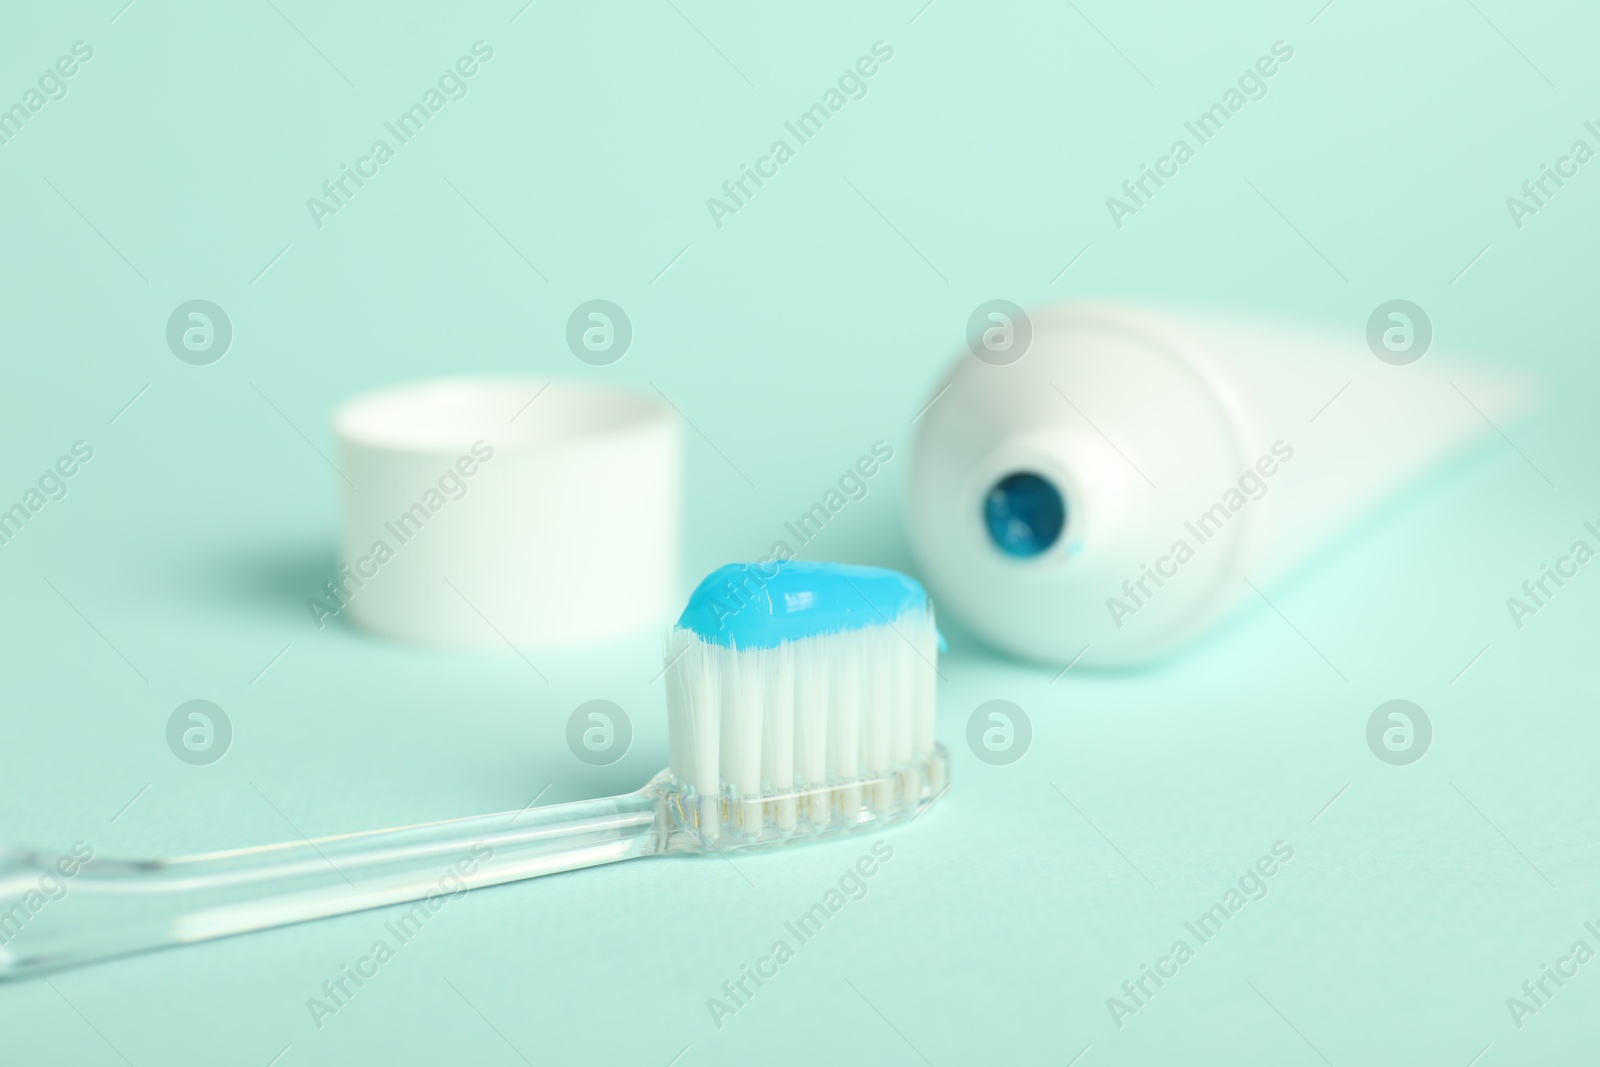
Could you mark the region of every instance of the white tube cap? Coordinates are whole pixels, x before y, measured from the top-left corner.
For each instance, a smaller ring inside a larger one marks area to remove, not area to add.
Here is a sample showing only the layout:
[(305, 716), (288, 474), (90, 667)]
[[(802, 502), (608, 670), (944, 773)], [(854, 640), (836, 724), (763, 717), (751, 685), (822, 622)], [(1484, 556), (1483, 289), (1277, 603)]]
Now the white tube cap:
[(343, 476), (342, 594), (352, 620), (366, 629), (402, 640), (459, 647), (564, 646), (612, 638), (666, 622), (679, 594), (682, 441), (671, 407), (646, 394), (579, 383), (508, 377), (439, 379), (378, 390), (347, 401), (333, 416)]

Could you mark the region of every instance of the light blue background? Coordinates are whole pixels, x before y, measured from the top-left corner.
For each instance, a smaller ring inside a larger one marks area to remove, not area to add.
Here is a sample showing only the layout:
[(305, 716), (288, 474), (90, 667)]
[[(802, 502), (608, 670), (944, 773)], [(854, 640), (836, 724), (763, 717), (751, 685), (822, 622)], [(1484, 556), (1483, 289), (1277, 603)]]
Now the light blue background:
[[(187, 852), (508, 809), (633, 789), (666, 761), (656, 636), (577, 653), (515, 655), (414, 650), (311, 621), (304, 605), (333, 567), (336, 491), (327, 414), (355, 391), (444, 372), (524, 372), (659, 386), (690, 418), (686, 576), (759, 554), (880, 437), (897, 455), (806, 555), (911, 567), (901, 515), (910, 427), (977, 303), (1102, 296), (1283, 313), (1359, 337), (1375, 305), (1402, 296), (1428, 309), (1442, 365), (1457, 350), (1521, 369), (1542, 383), (1547, 405), (1373, 520), (1273, 601), (1349, 680), (1345, 682), (1273, 611), (1252, 611), (1183, 657), (1142, 673), (1056, 675), (994, 657), (953, 625), (938, 714), (956, 785), (853, 902), (721, 1031), (704, 1004), (869, 846), (860, 840), (741, 859), (630, 863), (457, 899), (319, 1031), (304, 1001), (383, 933), (378, 912), (129, 959), (0, 987), (0, 1062), (96, 1064), (575, 1063), (1049, 1063), (1502, 1064), (1592, 1057), (1600, 963), (1592, 963), (1519, 1031), (1504, 1002), (1600, 918), (1592, 567), (1518, 632), (1504, 601), (1597, 518), (1594, 269), (1600, 163), (1591, 163), (1519, 231), (1504, 201), (1599, 119), (1592, 11), (1576, 3), (1447, 2), (975, 4), (952, 0), (772, 8), (697, 0), (319, 6), (296, 0), (216, 5), (107, 1), (8, 10), (0, 37), (0, 103), (10, 103), (80, 38), (95, 56), (0, 153), (0, 500), (13, 501), (78, 438), (96, 457), (0, 554), (0, 834), (50, 849), (84, 838), (103, 856)], [(1143, 211), (1116, 230), (1104, 202), (1280, 38), (1295, 58)], [(1295, 858), (1140, 1014), (1115, 1028), (1105, 1002), (1280, 839)], [(336, 217), (315, 228), (304, 203), (480, 38), (495, 57)], [(880, 39), (895, 57), (742, 211), (714, 228), (704, 203)], [(571, 308), (597, 296), (626, 307), (637, 335), (624, 361), (598, 370), (574, 360), (561, 339)], [(1393, 696), (1418, 701), (1434, 720), (1434, 749), (1409, 768), (1380, 764), (1363, 740), (1370, 710)], [(618, 765), (582, 766), (562, 743), (567, 713), (592, 697), (630, 709), (637, 737)], [(223, 761), (198, 769), (172, 758), (162, 732), (174, 706), (197, 697), (225, 707), (237, 733)], [(996, 697), (1026, 708), (1036, 737), (1019, 764), (991, 768), (964, 748), (967, 715)], [(171, 309), (199, 297), (226, 308), (236, 339), (216, 365), (181, 364), (163, 341)]]

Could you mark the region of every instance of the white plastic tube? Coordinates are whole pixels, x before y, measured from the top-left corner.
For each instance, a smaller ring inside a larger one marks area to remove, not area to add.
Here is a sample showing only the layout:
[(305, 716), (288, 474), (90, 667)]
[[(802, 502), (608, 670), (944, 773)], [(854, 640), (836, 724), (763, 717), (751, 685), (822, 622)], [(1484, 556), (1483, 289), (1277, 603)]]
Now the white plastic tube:
[(342, 564), (337, 601), (362, 627), (390, 636), (427, 644), (488, 647), (573, 645), (617, 636), (669, 621), (679, 590), (682, 432), (670, 407), (647, 394), (583, 384), (516, 378), (455, 378), (382, 389), (348, 401), (334, 416), (343, 492)]
[[(1360, 334), (1344, 337), (1201, 315), (1164, 316), (1134, 307), (1076, 304), (1034, 313), (1031, 342), (1018, 360), (1000, 366), (963, 353), (919, 420), (910, 463), (909, 513), (912, 544), (942, 610), (951, 611), (987, 641), (1018, 656), (1059, 664), (1120, 665), (1149, 661), (1211, 626), (1254, 585), (1262, 588), (1379, 500), (1522, 407), (1526, 391), (1520, 384), (1474, 371), (1435, 351), (1421, 363), (1395, 365), (1375, 357)], [(1035, 475), (1034, 488), (1057, 492), (1065, 522), (1057, 536), (1023, 540), (1024, 556), (991, 531), (986, 505), (1005, 513), (1007, 477)]]

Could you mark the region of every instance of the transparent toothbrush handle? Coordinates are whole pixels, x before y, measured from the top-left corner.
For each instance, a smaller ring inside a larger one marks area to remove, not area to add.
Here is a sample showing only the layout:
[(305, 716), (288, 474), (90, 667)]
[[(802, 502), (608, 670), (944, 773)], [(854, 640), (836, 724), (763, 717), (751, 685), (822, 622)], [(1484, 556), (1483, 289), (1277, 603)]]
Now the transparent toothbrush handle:
[(410, 901), (433, 912), (443, 899), (465, 890), (653, 854), (666, 844), (658, 826), (660, 794), (643, 791), (621, 796), (434, 823), (172, 859), (128, 860), (92, 858), (80, 864), (71, 857), (0, 850), (0, 979), (152, 948), (203, 940)]

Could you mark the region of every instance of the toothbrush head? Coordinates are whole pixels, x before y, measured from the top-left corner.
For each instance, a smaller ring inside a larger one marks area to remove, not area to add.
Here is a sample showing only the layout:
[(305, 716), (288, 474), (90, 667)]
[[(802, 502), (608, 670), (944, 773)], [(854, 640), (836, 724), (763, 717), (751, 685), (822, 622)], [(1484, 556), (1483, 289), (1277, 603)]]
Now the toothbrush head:
[(943, 791), (948, 778), (948, 753), (934, 740), (936, 664), (941, 645), (931, 605), (919, 583), (892, 570), (836, 564), (789, 561), (723, 566), (699, 583), (665, 648), (670, 765), (653, 785), (664, 792), (670, 817), (669, 852), (750, 847), (868, 828), (915, 817)]

